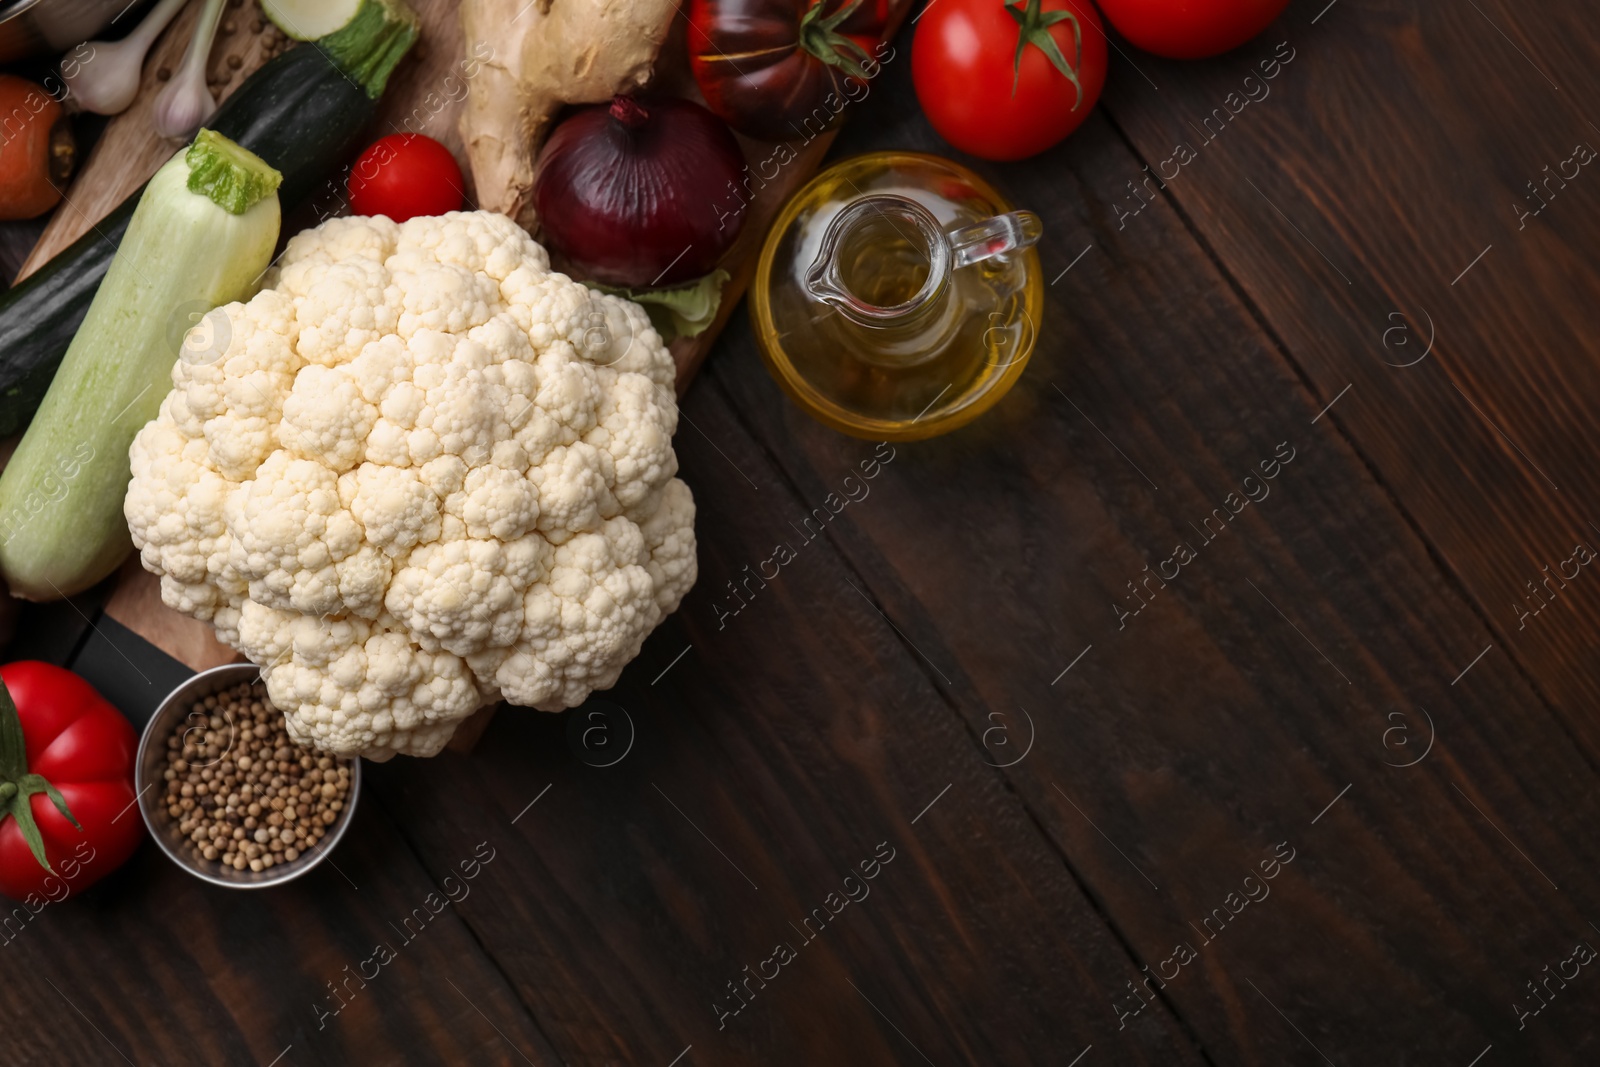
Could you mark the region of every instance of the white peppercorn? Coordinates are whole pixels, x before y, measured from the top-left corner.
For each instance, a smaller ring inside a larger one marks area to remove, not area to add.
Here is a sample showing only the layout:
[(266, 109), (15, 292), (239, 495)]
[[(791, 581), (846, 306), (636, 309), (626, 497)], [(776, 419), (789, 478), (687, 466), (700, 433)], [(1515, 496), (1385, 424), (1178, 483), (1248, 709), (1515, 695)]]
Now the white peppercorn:
[(166, 740), (165, 804), (182, 848), (196, 861), (210, 861), (235, 871), (262, 871), (300, 858), (322, 838), (343, 812), (351, 781), (350, 764), (297, 746), (289, 737), (281, 714), (269, 703), (260, 682), (244, 683), (198, 701)]

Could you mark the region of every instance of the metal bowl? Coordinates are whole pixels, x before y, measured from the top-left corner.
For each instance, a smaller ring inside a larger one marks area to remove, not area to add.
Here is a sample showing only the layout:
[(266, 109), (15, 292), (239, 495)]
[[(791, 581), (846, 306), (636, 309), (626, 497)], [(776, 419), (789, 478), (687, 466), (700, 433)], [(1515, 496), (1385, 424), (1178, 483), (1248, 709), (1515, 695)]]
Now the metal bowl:
[(258, 680), (260, 671), (254, 664), (227, 664), (198, 673), (170, 693), (145, 726), (137, 753), (136, 778), (140, 813), (152, 837), (173, 862), (200, 879), (226, 888), (257, 889), (282, 884), (301, 876), (321, 862), (336, 847), (348, 828), (360, 797), (361, 760), (353, 760), (350, 789), (336, 822), (327, 830), (321, 842), (293, 860), (256, 872), (248, 869), (241, 871), (189, 854), (162, 800), (166, 792), (161, 788), (166, 738), (187, 714), (193, 703), (240, 683)]
[(0, 63), (38, 54), (64, 52), (98, 34), (132, 6), (125, 0), (11, 0), (0, 4)]

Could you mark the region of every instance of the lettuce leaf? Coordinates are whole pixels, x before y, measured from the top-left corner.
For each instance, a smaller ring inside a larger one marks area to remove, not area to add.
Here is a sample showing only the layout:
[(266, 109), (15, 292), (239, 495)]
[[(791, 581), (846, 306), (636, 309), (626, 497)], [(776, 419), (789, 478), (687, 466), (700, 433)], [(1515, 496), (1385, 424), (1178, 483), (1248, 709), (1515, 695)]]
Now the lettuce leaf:
[(651, 289), (633, 289), (608, 286), (590, 282), (593, 288), (632, 300), (642, 306), (665, 343), (670, 343), (680, 337), (694, 337), (704, 332), (716, 318), (721, 302), (722, 287), (731, 277), (726, 270), (719, 269), (695, 281), (671, 288)]

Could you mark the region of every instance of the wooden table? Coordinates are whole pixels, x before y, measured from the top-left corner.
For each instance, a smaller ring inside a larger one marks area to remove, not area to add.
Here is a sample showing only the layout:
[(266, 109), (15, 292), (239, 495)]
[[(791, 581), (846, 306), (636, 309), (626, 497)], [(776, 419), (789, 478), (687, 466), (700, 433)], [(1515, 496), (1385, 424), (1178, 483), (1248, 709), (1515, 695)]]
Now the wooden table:
[[(297, 884), (260, 894), (215, 891), (179, 872), (152, 846), (81, 900), (47, 908), (5, 943), (0, 1026), (8, 1063), (999, 1064), (1580, 1064), (1600, 1057), (1600, 976), (1577, 963), (1599, 939), (1600, 578), (1579, 558), (1600, 547), (1595, 316), (1600, 303), (1600, 180), (1573, 152), (1600, 139), (1600, 42), (1587, 4), (1296, 2), (1271, 31), (1223, 60), (1169, 64), (1119, 46), (1105, 103), (1069, 142), (1027, 163), (978, 169), (1044, 219), (1048, 301), (1039, 350), (1017, 390), (966, 431), (894, 450), (877, 478), (767, 583), (731, 593), (875, 448), (822, 429), (789, 405), (762, 369), (741, 312), (687, 397), (678, 455), (698, 502), (701, 582), (609, 694), (566, 716), (502, 712), (474, 754), (371, 766), (355, 827), (334, 859)], [(12, 652), (74, 664), (137, 715), (183, 673), (97, 612), (95, 596), (29, 611)], [(909, 31), (834, 154), (894, 146), (940, 151), (909, 88)], [(404, 922), (476, 850), (494, 850), (465, 897), (425, 923)], [(397, 957), (368, 982), (350, 977), (381, 942)]]

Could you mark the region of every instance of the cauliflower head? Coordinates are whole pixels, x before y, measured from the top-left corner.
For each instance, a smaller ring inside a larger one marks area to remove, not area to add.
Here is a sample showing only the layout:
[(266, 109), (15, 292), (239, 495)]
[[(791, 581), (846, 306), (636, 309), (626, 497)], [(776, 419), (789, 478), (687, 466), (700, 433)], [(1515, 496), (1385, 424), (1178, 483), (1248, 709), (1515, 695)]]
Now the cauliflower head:
[[(213, 624), (220, 638), (256, 662), (293, 738), (345, 756), (433, 755), (473, 710), (498, 700), (555, 712), (613, 684), (658, 622), (674, 610), (696, 578), (693, 499), (676, 473), (674, 363), (640, 307), (550, 271), (547, 253), (510, 219), (486, 211), (393, 222), (383, 217), (335, 219), (295, 237), (255, 298), (215, 311), (191, 333), (158, 416), (134, 439), (125, 514), (144, 566), (159, 576), (166, 605)], [(194, 339), (209, 330), (209, 353)]]

